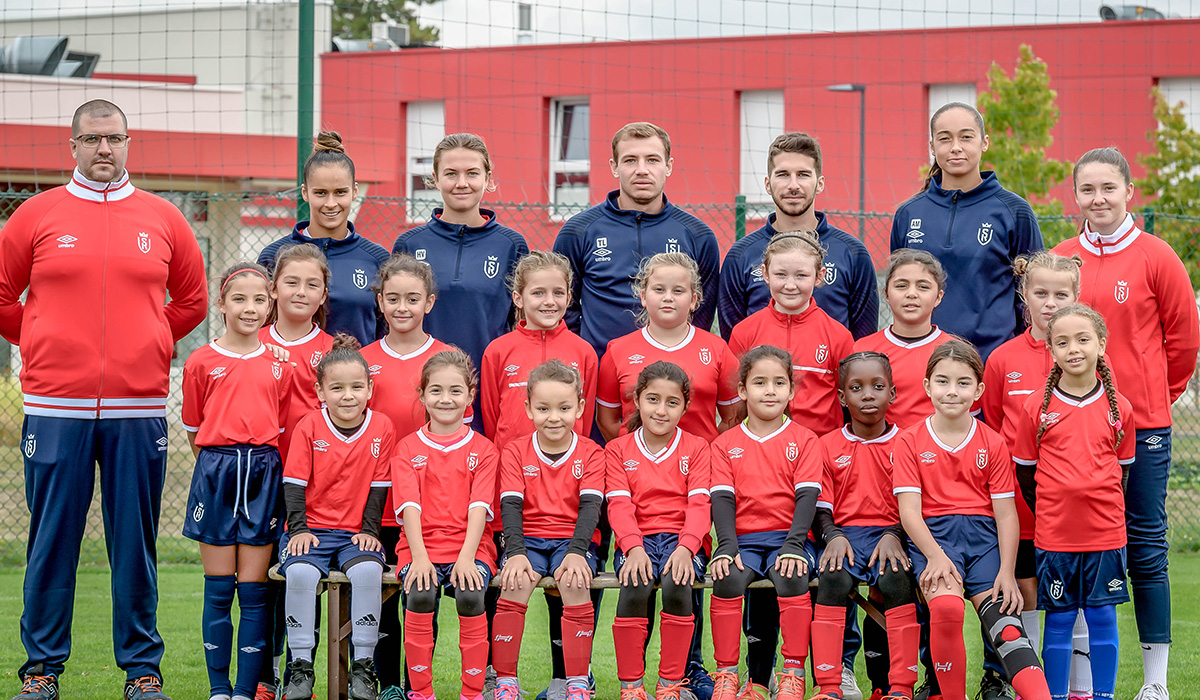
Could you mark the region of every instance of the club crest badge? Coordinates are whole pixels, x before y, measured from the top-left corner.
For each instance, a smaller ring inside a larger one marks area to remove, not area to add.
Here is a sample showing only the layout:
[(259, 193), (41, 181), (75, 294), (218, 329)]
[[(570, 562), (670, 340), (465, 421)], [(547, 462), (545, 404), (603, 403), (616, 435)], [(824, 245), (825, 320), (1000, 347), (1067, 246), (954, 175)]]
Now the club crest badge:
[(369, 281), (367, 273), (364, 269), (356, 268), (353, 273), (352, 280), (355, 286), (359, 289), (366, 289)]
[(381, 445), (381, 438), (377, 438), (372, 439), (371, 453), (373, 457), (377, 459), (380, 455)]
[(137, 245), (139, 250), (144, 254), (149, 252), (151, 248), (151, 239), (148, 233), (144, 232), (139, 232), (138, 235)]
[(272, 364), (272, 373), (275, 379), (277, 380), (281, 379), (282, 371), (281, 365), (277, 362)]
[(680, 457), (679, 462), (679, 468), (682, 475), (688, 475), (689, 471), (689, 462), (690, 456), (686, 455)]
[(799, 455), (798, 452), (798, 445), (794, 442), (789, 442), (786, 449), (786, 457), (788, 461), (793, 461), (797, 459)]
[(575, 460), (572, 465), (572, 474), (575, 479), (581, 479), (583, 475), (583, 465), (581, 460)]
[(36, 451), (36, 439), (34, 434), (30, 433), (26, 437), (24, 448), (24, 453), (27, 458), (32, 458)]
[(470, 471), (474, 471), (478, 465), (478, 453), (473, 452), (469, 454), (467, 461), (467, 466)]
[(981, 246), (987, 246), (991, 241), (993, 237), (993, 228), (991, 222), (983, 222), (977, 232), (977, 240)]
[(834, 284), (837, 278), (837, 269), (835, 264), (831, 261), (824, 262), (824, 273), (823, 280), (825, 285), (830, 285)]
[(500, 270), (500, 264), (497, 256), (487, 256), (483, 268), (484, 274), (490, 279), (494, 279), (498, 274)]
[(1123, 280), (1118, 280), (1115, 287), (1114, 292), (1115, 299), (1117, 302), (1122, 304), (1126, 302), (1129, 296), (1129, 285)]
[(676, 253), (681, 252), (678, 240), (674, 238), (669, 238), (665, 246), (665, 252), (670, 253)]
[(818, 346), (815, 352), (815, 359), (818, 364), (823, 364), (828, 357), (828, 346), (823, 344)]
[(709, 348), (701, 348), (699, 351), (699, 358), (701, 362), (705, 365), (710, 365), (712, 358), (711, 352)]
[(313, 368), (316, 368), (323, 356), (322, 352), (318, 350), (313, 352), (310, 357), (310, 363)]
[(986, 469), (988, 462), (988, 454), (986, 448), (982, 448), (978, 450), (975, 462), (977, 467), (981, 469)]

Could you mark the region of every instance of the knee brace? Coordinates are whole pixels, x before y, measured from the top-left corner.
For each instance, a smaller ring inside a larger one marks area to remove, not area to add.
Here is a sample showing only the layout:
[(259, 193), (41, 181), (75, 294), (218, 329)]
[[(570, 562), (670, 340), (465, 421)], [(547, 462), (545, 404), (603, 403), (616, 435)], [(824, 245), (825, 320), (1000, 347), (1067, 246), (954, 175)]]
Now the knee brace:
[[(772, 567), (768, 569), (768, 576), (780, 597), (796, 597), (809, 592), (809, 584), (811, 572), (805, 574), (797, 573), (790, 577), (785, 577)], [(855, 585), (851, 582), (851, 588)]]
[(751, 569), (738, 570), (736, 566), (732, 566), (729, 574), (723, 578), (713, 582), (713, 595), (724, 598), (736, 598), (744, 595), (749, 584), (753, 579), (755, 575)]
[(847, 607), (849, 595), (855, 586), (856, 582), (849, 572), (842, 570), (825, 571), (819, 575), (816, 601), (818, 605), (842, 607)]
[(1004, 599), (1001, 598), (994, 602), (989, 598), (977, 609), (985, 631), (995, 650), (1008, 676), (1012, 678), (1025, 668), (1040, 668), (1039, 659), (1020, 622), (1019, 614), (1008, 614), (1001, 611)]
[(421, 591), (417, 590), (414, 584), (413, 589), (406, 595), (405, 608), (407, 611), (419, 613), (431, 613), (435, 611), (438, 591), (436, 587)]
[(464, 617), (472, 617), (483, 615), (486, 609), (485, 596), (487, 589), (474, 591), (462, 589), (455, 589), (454, 593), (456, 604), (456, 610), (459, 616)]
[(911, 573), (903, 571), (895, 572), (889, 570), (880, 575), (877, 582), (877, 587), (882, 596), (884, 610), (916, 602), (914, 580)]
[(668, 576), (664, 576), (660, 583), (660, 587), (662, 599), (662, 611), (668, 614), (678, 616), (691, 616), (693, 607), (692, 602), (692, 587), (688, 585), (678, 585)]
[(648, 613), (648, 603), (653, 592), (653, 584), (644, 584), (640, 582), (636, 585), (624, 586), (620, 588), (616, 611), (616, 617), (646, 617)]

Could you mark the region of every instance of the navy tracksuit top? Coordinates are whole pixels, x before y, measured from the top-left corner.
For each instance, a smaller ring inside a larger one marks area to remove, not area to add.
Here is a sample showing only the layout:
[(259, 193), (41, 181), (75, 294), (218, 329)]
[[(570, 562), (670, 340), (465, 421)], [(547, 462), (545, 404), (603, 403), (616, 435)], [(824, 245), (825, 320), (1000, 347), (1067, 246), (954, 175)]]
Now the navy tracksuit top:
[(328, 313), (325, 331), (332, 335), (344, 332), (354, 337), (365, 347), (382, 336), (387, 328), (377, 311), (375, 295), (371, 288), (376, 278), (379, 267), (388, 259), (389, 254), (385, 248), (357, 234), (352, 222), (348, 222), (348, 234), (344, 239), (314, 238), (307, 235), (308, 221), (297, 222), (290, 235), (272, 242), (260, 254), (257, 261), (272, 271), (279, 251), (285, 247), (309, 242), (324, 252), (331, 272), (328, 293)]
[(641, 308), (640, 300), (633, 294), (631, 283), (644, 259), (661, 252), (684, 252), (698, 263), (702, 287), (702, 301), (693, 316), (693, 325), (704, 330), (710, 329), (715, 315), (720, 259), (716, 237), (708, 225), (693, 215), (672, 205), (664, 194), (662, 211), (653, 214), (618, 208), (618, 189), (609, 193), (605, 201), (578, 214), (565, 223), (554, 242), (553, 250), (567, 257), (573, 269), (572, 302), (566, 316), (567, 325), (593, 346), (599, 356), (603, 355), (609, 341), (637, 330), (636, 316)]
[(928, 189), (901, 205), (894, 217), (891, 235), (891, 249), (908, 248), (923, 249), (937, 257), (944, 267), (947, 281), (943, 300), (933, 313), (933, 324), (973, 342), (985, 360), (995, 348), (1020, 333), (1024, 329), (1023, 309), (1016, 292), (1011, 264), (1017, 256), (1044, 249), (1044, 244), (1036, 217), (1027, 201), (1020, 196), (1003, 188), (994, 172), (985, 171), (980, 185), (969, 191), (942, 189), (940, 178), (935, 178)]
[(488, 343), (510, 331), (513, 311), (512, 295), (507, 285), (507, 280), (518, 260), (529, 252), (525, 238), (517, 231), (498, 224), (494, 211), (480, 209), (487, 222), (478, 227), (446, 223), (440, 219), (443, 209), (437, 207), (428, 223), (403, 233), (394, 244), (392, 253), (406, 252), (431, 266), (437, 287), (437, 299), (432, 310), (424, 319), (423, 330), (443, 342), (456, 346), (468, 354), (477, 369)]
[[(877, 281), (873, 261), (865, 245), (855, 237), (829, 224), (824, 213), (818, 211), (816, 231), (820, 242), (826, 249), (822, 284), (814, 289), (813, 296), (820, 308), (832, 318), (848, 328), (855, 339), (875, 333), (878, 323), (878, 306)], [(767, 306), (771, 298), (768, 285), (764, 281), (761, 268), (766, 245), (777, 232), (775, 226), (776, 214), (772, 213), (764, 226), (735, 242), (727, 254), (721, 267), (718, 313), (721, 334), (727, 341), (734, 326), (748, 316)]]

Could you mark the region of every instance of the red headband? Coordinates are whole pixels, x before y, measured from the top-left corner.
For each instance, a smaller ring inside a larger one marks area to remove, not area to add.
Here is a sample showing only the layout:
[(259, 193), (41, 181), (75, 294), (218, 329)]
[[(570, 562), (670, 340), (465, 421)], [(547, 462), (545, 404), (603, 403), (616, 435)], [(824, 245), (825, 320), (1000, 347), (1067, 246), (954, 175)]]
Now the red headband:
[(259, 271), (253, 268), (243, 268), (230, 275), (222, 285), (220, 289), (220, 295), (222, 296), (228, 284), (236, 277), (244, 273), (251, 273), (256, 275), (263, 279), (269, 286), (270, 282), (265, 275), (264, 275)]

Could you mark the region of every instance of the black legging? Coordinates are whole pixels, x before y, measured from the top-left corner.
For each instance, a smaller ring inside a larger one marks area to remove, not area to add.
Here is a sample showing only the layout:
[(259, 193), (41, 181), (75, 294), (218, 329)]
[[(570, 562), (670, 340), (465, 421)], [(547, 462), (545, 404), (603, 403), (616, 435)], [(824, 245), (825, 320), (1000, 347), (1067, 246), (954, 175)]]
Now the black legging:
[[(713, 596), (721, 598), (735, 598), (744, 595), (749, 584), (760, 577), (751, 568), (739, 569), (731, 564), (729, 574), (720, 580), (713, 583)], [(804, 594), (809, 589), (809, 577), (807, 573), (802, 574), (797, 571), (791, 577), (785, 577), (773, 567), (769, 567), (767, 573), (767, 578), (772, 582), (777, 594), (782, 597), (795, 597)]]
[[(486, 588), (482, 590), (450, 589), (455, 600), (458, 614), (462, 617), (472, 617), (484, 614)], [(415, 587), (406, 595), (405, 610), (418, 613), (431, 613), (436, 611), (436, 603), (438, 596), (438, 587), (435, 586), (427, 590), (419, 591)]]
[[(647, 617), (650, 612), (649, 604), (654, 593), (653, 583), (648, 585), (638, 580), (637, 584), (621, 586), (615, 614), (620, 617)], [(662, 611), (670, 615), (683, 616), (692, 616), (692, 589), (690, 585), (677, 585), (665, 571), (659, 583), (662, 597)]]

